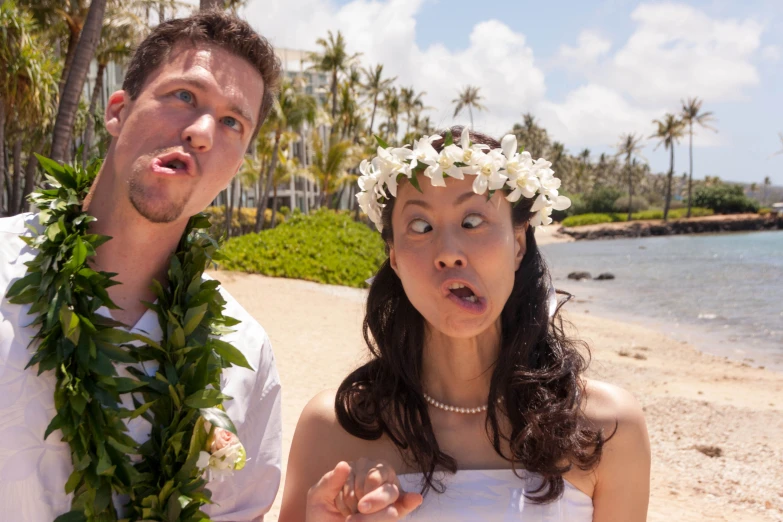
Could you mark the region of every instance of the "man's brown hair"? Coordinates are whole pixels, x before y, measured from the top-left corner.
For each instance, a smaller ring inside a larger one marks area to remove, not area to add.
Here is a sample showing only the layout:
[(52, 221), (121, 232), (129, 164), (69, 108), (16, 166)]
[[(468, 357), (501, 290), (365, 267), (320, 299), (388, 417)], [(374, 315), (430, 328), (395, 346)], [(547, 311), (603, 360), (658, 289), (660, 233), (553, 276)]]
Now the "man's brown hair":
[(281, 65), (271, 44), (261, 36), (246, 22), (232, 15), (217, 9), (203, 11), (186, 18), (168, 20), (158, 25), (139, 45), (130, 62), (122, 87), (129, 95), (131, 99), (137, 99), (147, 79), (161, 64), (168, 56), (174, 46), (181, 42), (189, 42), (194, 45), (203, 44), (215, 45), (247, 61), (254, 66), (263, 79), (263, 95), (259, 118), (254, 135), (268, 114), (280, 85)]

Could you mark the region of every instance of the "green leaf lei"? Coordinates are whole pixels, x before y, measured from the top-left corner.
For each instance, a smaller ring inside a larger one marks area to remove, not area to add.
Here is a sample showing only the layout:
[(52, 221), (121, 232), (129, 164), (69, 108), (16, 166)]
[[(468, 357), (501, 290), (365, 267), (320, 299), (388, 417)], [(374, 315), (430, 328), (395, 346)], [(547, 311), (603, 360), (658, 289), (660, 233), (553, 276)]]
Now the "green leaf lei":
[[(207, 233), (211, 223), (204, 213), (191, 218), (169, 265), (167, 287), (153, 281), (156, 303), (144, 303), (157, 314), (163, 335), (161, 342), (117, 328), (124, 325), (96, 313), (101, 306), (116, 309), (106, 290), (119, 282), (112, 280), (116, 274), (91, 270), (88, 262), (98, 246), (111, 239), (87, 231), (95, 218), (82, 211), (81, 205), (101, 165), (96, 159), (85, 169), (61, 164), (38, 156), (51, 188), (35, 191), (29, 199), (38, 209), (42, 229), (38, 236), (21, 238), (39, 253), (28, 264), (27, 274), (11, 286), (6, 295), (13, 304), (32, 304), (29, 314), (36, 314), (31, 326), (39, 328), (30, 345), (38, 344), (28, 366), (38, 365), (38, 372), (54, 371), (57, 379), (54, 397), (57, 413), (45, 432), (45, 438), (58, 428), (70, 446), (73, 469), (64, 490), (74, 494), (71, 511), (57, 518), (56, 522), (118, 520), (112, 501), (112, 493), (129, 495), (127, 521), (205, 521), (210, 519), (200, 508), (211, 501), (206, 479), (195, 465), (207, 439), (205, 421), (237, 433), (221, 404), (228, 397), (220, 392), (221, 369), (234, 365), (251, 368), (240, 350), (217, 337), (239, 322), (222, 314), (226, 303), (218, 291), (219, 281), (201, 279), (205, 269), (216, 257), (218, 245)], [(140, 446), (128, 435), (125, 420), (141, 416), (152, 424), (151, 438)], [(135, 367), (127, 367), (133, 378), (119, 377), (114, 364), (135, 364), (150, 361), (159, 365), (152, 377)], [(134, 410), (125, 409), (120, 402), (120, 395), (133, 392)], [(141, 456), (135, 464), (130, 461), (130, 454)]]

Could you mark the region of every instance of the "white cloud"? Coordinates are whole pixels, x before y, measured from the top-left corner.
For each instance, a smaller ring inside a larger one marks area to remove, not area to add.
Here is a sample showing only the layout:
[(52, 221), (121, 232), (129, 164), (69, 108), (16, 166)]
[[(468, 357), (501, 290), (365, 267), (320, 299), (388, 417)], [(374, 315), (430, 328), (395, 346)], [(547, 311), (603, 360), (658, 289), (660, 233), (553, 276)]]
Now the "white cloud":
[[(398, 76), (398, 85), (413, 85), (418, 92), (426, 91), (425, 104), (435, 108), (429, 115), (438, 127), (454, 124), (452, 100), (465, 85), (479, 86), (487, 112), (474, 113), (475, 127), (491, 134), (500, 134), (508, 130), (514, 122), (521, 119), (521, 113), (538, 104), (543, 98), (545, 91), (544, 73), (535, 65), (532, 49), (528, 46), (524, 35), (513, 31), (505, 24), (496, 20), (480, 21), (473, 27), (467, 48), (453, 51), (438, 43), (422, 50), (416, 43), (416, 16), (422, 0), (391, 0), (385, 1), (355, 0), (338, 8), (325, 0), (297, 0), (294, 8), (291, 0), (253, 0), (242, 14), (276, 46), (296, 49), (317, 50), (315, 39), (326, 36), (328, 30), (341, 31), (345, 37), (349, 52), (362, 52), (361, 60), (364, 65), (383, 63), (386, 76)], [(459, 116), (458, 123), (467, 123), (469, 119), (467, 111)]]
[(635, 132), (647, 137), (651, 131), (651, 121), (663, 113), (663, 109), (642, 109), (631, 104), (615, 90), (595, 84), (589, 84), (580, 87), (571, 92), (563, 103), (544, 102), (541, 106), (541, 118), (553, 139), (564, 143), (573, 148), (574, 143), (583, 146), (604, 146), (616, 144), (621, 133)]
[(578, 46), (572, 47), (564, 44), (560, 46), (556, 62), (562, 64), (567, 67), (582, 71), (586, 70), (611, 49), (611, 41), (605, 38), (596, 31), (590, 30), (586, 30), (581, 32), (578, 38)]
[(783, 54), (780, 47), (775, 45), (769, 45), (762, 48), (761, 55), (764, 60), (772, 62), (776, 62), (780, 60)]
[[(759, 54), (763, 25), (753, 20), (716, 19), (690, 6), (672, 3), (640, 4), (630, 16), (637, 25), (629, 39), (612, 54), (609, 42), (593, 31), (585, 31), (580, 34), (577, 47), (562, 46), (557, 61), (568, 70), (583, 74), (585, 84), (566, 95), (562, 103), (543, 102), (541, 117), (543, 122), (560, 140), (577, 145), (612, 145), (621, 133), (640, 132), (648, 136), (653, 130), (651, 119), (662, 117), (666, 111), (678, 113), (681, 100), (695, 96), (704, 100), (707, 111), (713, 103), (740, 100), (748, 96), (748, 90), (760, 82), (754, 62)], [(715, 146), (721, 143), (719, 135), (701, 131), (694, 138), (694, 146)], [(768, 58), (774, 58), (779, 50), (770, 46), (760, 53)]]

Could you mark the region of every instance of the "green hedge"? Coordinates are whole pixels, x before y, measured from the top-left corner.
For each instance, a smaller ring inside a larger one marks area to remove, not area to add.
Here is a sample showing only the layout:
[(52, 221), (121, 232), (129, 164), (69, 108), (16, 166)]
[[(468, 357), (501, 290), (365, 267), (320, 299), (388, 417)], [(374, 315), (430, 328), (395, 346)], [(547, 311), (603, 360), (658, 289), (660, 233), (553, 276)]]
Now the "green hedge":
[[(606, 223), (627, 221), (627, 214), (617, 213), (588, 213), (565, 218), (562, 222), (562, 226), (569, 227), (590, 225)], [(650, 220), (663, 219), (663, 210), (649, 210), (632, 214), (632, 220)], [(700, 217), (714, 215), (713, 211), (709, 209), (695, 207), (691, 209), (691, 217)], [(687, 214), (687, 209), (674, 209), (669, 211), (669, 219), (683, 219)]]
[(365, 280), (372, 276), (386, 258), (384, 245), (379, 233), (363, 224), (353, 221), (348, 213), (342, 213), (322, 209), (310, 215), (295, 213), (285, 222), (272, 229), (231, 239), (221, 248), (223, 257), (219, 264), (222, 269), (264, 274), (269, 276), (301, 279), (323, 283), (356, 287), (366, 287)]

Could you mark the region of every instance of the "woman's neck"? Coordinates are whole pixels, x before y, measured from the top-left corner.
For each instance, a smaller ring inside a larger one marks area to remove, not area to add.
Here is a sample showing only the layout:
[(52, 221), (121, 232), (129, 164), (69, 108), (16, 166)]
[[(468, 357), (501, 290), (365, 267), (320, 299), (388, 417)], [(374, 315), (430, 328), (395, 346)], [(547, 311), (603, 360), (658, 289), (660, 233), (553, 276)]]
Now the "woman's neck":
[(461, 407), (478, 407), (487, 403), (491, 379), (500, 350), (501, 334), (499, 319), (494, 326), (475, 337), (467, 339), (450, 337), (425, 324), (425, 339), (423, 353), (422, 382), (425, 392), (436, 400), (449, 405)]

